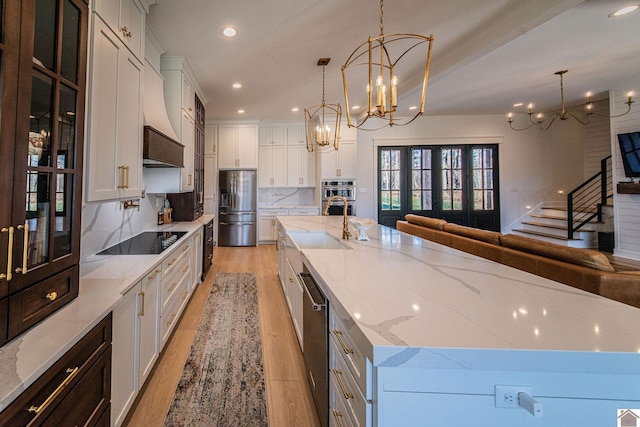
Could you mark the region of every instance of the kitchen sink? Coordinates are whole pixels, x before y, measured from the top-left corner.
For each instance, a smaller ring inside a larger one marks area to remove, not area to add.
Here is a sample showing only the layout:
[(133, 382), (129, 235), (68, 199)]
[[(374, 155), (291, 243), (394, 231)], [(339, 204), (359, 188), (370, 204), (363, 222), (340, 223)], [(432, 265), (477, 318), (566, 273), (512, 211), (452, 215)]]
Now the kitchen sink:
[(296, 246), (300, 249), (352, 249), (351, 247), (336, 237), (325, 231), (290, 231), (288, 234), (291, 240), (293, 240)]

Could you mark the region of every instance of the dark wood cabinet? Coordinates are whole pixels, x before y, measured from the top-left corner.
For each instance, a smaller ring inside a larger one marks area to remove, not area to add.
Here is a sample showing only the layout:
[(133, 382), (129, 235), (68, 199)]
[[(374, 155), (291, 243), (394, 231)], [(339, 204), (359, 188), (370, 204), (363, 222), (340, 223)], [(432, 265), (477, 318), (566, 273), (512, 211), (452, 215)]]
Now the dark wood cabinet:
[[(84, 0), (1, 0), (0, 6), (2, 10), (0, 36), (0, 87), (2, 91), (0, 110), (0, 196), (3, 201), (0, 206), (0, 298), (1, 319), (0, 346), (77, 296), (79, 282), (77, 265), (79, 260), (83, 143), (84, 137), (85, 95), (88, 7)], [(27, 300), (35, 294), (31, 287), (45, 283), (60, 285), (62, 281), (50, 279), (63, 271), (68, 289), (60, 292), (41, 286), (36, 293), (45, 295), (40, 301)], [(28, 321), (23, 317), (14, 319), (14, 302), (33, 307)]]
[(111, 374), (111, 357), (112, 317), (111, 312), (90, 331), (37, 380), (30, 386), (0, 414), (0, 426), (18, 426), (109, 425), (110, 420)]
[(203, 215), (204, 211), (204, 165), (205, 133), (204, 127), (205, 119), (205, 110), (204, 106), (196, 94), (195, 97), (195, 111), (196, 113), (194, 143), (194, 190), (191, 192), (166, 194), (173, 210), (172, 216), (175, 221), (192, 221)]
[(214, 224), (213, 219), (204, 226), (204, 242), (203, 259), (202, 279), (203, 281), (212, 264), (214, 246), (213, 234)]

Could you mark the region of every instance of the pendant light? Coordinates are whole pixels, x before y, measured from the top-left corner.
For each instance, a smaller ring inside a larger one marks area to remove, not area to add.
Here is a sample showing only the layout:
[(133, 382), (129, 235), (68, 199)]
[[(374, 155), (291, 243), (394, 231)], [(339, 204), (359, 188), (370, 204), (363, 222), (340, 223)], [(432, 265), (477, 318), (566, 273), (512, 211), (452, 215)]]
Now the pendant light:
[[(342, 73), (348, 126), (364, 130), (375, 130), (387, 126), (400, 126), (407, 125), (424, 113), (424, 108), (432, 49), (433, 35), (428, 37), (414, 34), (384, 34), (384, 19), (383, 0), (380, 0), (380, 36), (370, 37), (353, 51), (342, 67)], [(402, 59), (402, 66), (410, 59), (419, 55), (424, 55), (418, 64), (424, 64), (424, 71), (419, 74), (422, 84), (419, 107), (413, 115), (403, 116), (409, 113), (409, 107), (403, 110), (399, 108), (399, 91), (402, 83), (401, 78), (405, 79), (405, 90), (412, 88), (409, 81), (414, 72), (409, 71), (410, 64), (404, 70), (408, 75), (401, 76), (397, 67)], [(348, 79), (357, 81), (354, 86), (359, 90), (350, 92), (358, 94), (353, 98), (361, 97), (364, 91), (367, 99), (365, 111), (354, 121), (351, 116), (348, 85)], [(376, 124), (366, 122), (373, 118), (380, 119)], [(366, 84), (361, 80), (366, 78)]]
[(333, 145), (334, 150), (338, 150), (340, 137), (341, 108), (340, 104), (325, 104), (325, 68), (328, 64), (331, 58), (319, 58), (317, 65), (322, 67), (322, 103), (311, 107), (305, 108), (304, 112), (305, 120), (306, 147), (309, 152), (313, 152), (316, 146), (323, 148)]

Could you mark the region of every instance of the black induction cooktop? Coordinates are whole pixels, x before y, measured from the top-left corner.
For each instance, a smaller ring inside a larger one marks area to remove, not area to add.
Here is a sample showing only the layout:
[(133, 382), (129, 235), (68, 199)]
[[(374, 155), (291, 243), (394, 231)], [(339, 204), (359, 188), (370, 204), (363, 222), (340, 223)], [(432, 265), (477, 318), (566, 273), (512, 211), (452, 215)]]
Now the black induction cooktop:
[(98, 255), (135, 255), (158, 254), (162, 252), (187, 233), (185, 232), (143, 232), (98, 253)]

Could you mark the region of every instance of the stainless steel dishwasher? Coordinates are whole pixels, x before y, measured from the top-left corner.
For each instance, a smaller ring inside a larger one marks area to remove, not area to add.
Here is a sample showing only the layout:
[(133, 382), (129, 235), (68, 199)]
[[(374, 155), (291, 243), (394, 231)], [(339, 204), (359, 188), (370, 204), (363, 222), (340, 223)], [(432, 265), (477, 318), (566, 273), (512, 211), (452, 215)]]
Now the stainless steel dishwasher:
[(308, 381), (310, 385), (316, 408), (322, 427), (328, 427), (329, 421), (328, 394), (328, 302), (307, 270), (305, 265), (304, 271), (298, 275), (304, 288), (303, 303), (303, 355)]

